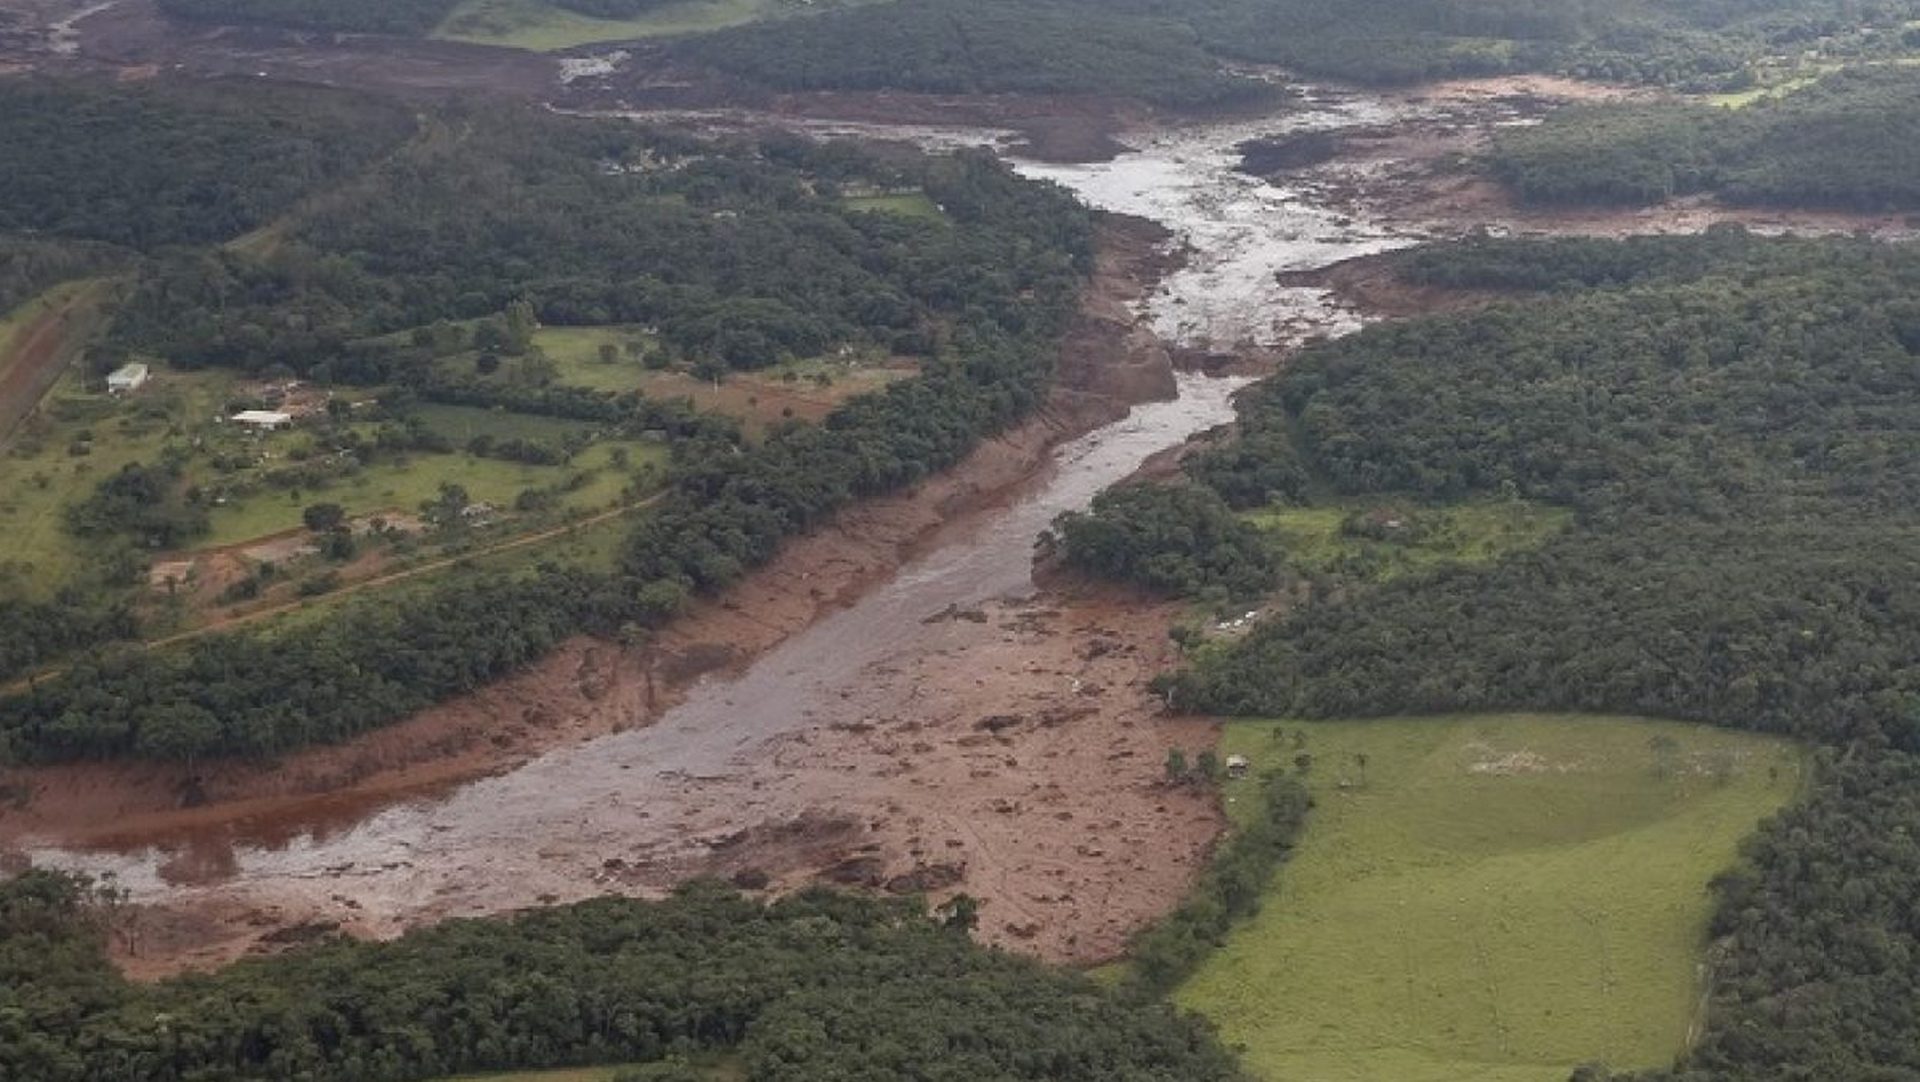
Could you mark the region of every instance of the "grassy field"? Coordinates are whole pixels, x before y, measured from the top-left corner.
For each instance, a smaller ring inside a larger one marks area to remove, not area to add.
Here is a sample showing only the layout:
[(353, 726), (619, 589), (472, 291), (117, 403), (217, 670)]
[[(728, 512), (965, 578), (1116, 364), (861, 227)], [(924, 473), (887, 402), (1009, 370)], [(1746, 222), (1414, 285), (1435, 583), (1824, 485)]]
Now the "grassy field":
[(864, 212), (880, 212), (944, 222), (945, 214), (925, 193), (908, 193), (850, 196), (842, 200), (849, 209)]
[(231, 381), (213, 373), (158, 381), (133, 402), (121, 403), (87, 391), (74, 374), (65, 375), (49, 395), (41, 417), (29, 421), (8, 454), (0, 457), (0, 535), (5, 536), (4, 559), (31, 566), (30, 582), (51, 591), (71, 578), (88, 561), (89, 553), (64, 530), (64, 510), (68, 503), (85, 497), (102, 480), (130, 462), (152, 462), (173, 438), (169, 430), (189, 418), (214, 416)]
[[(630, 355), (628, 345), (638, 343), (644, 348), (653, 345), (653, 338), (640, 328), (616, 325), (599, 327), (544, 327), (535, 332), (534, 343), (555, 363), (558, 383), (597, 390), (621, 392), (638, 389), (648, 373), (639, 360)], [(601, 348), (604, 344), (614, 346), (617, 356), (611, 364), (602, 359)]]
[[(1692, 726), (1619, 718), (1500, 716), (1315, 723), (1238, 722), (1229, 726), (1222, 751), (1247, 755), (1259, 771), (1308, 755), (1317, 808), (1302, 844), (1259, 916), (1240, 929), (1175, 998), (1214, 1019), (1260, 1077), (1321, 1082), (1454, 1082), (1559, 1082), (1582, 1061), (1604, 1060), (1619, 1068), (1664, 1065), (1685, 1045), (1703, 993), (1698, 979), (1712, 876), (1734, 863), (1739, 840), (1799, 790), (1803, 765), (1798, 752), (1783, 742)], [(1227, 786), (1234, 815), (1250, 814), (1253, 781)]]
[(689, 0), (668, 4), (634, 18), (610, 20), (586, 16), (537, 0), (467, 0), (451, 12), (433, 36), (445, 39), (542, 51), (562, 50), (588, 44), (668, 36), (716, 30), (806, 10), (806, 5), (790, 0)]
[(1310, 507), (1260, 510), (1248, 515), (1254, 523), (1278, 535), (1293, 567), (1309, 573), (1341, 572), (1368, 581), (1380, 581), (1441, 564), (1487, 564), (1514, 552), (1537, 548), (1570, 524), (1572, 516), (1569, 510), (1522, 500), (1492, 500), (1442, 507), (1422, 507), (1374, 501), (1346, 501)]
[[(663, 446), (628, 441), (606, 441), (588, 448), (565, 466), (533, 465), (463, 454), (413, 454), (402, 462), (379, 462), (327, 486), (298, 492), (269, 490), (213, 510), (210, 534), (198, 546), (227, 545), (299, 527), (304, 506), (318, 502), (338, 503), (354, 516), (389, 510), (417, 513), (421, 504), (435, 498), (443, 481), (463, 485), (471, 501), (508, 508), (521, 491), (559, 484), (575, 473), (590, 472), (588, 482), (561, 497), (559, 507), (594, 510), (614, 503), (630, 478), (609, 461), (616, 448), (625, 448), (633, 467), (651, 463), (663, 468), (668, 454)], [(542, 420), (515, 416), (514, 421)]]

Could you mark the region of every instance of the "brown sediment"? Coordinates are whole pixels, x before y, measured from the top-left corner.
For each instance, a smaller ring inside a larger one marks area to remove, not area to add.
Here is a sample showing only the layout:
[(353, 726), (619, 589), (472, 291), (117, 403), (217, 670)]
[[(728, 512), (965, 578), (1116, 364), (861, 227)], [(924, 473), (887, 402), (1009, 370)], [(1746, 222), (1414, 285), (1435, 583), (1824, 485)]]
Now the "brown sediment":
[(1482, 230), (1523, 235), (1574, 235), (1610, 237), (1701, 232), (1716, 224), (1737, 224), (1760, 231), (1827, 234), (1864, 233), (1891, 238), (1912, 236), (1916, 228), (1907, 214), (1728, 205), (1708, 195), (1682, 197), (1649, 206), (1562, 207), (1526, 204), (1486, 172), (1482, 160), (1498, 130), (1496, 121), (1535, 117), (1561, 105), (1595, 101), (1645, 100), (1659, 96), (1653, 91), (1539, 76), (1451, 81), (1422, 87), (1399, 94), (1400, 100), (1432, 107), (1432, 114), (1371, 130), (1344, 133), (1337, 161), (1292, 175), (1309, 181), (1334, 202), (1373, 219), (1402, 222), (1446, 236)]
[(1146, 222), (1110, 218), (1101, 225), (1098, 268), (1085, 294), (1083, 310), (1062, 347), (1057, 390), (1039, 416), (981, 445), (965, 462), (911, 492), (853, 507), (816, 532), (789, 543), (772, 563), (668, 627), (644, 653), (585, 638), (572, 639), (552, 656), (517, 676), (343, 744), (301, 751), (272, 762), (74, 764), (8, 772), (0, 779), (18, 806), (0, 808), (0, 844), (32, 838), (59, 845), (120, 847), (214, 831), (267, 842), (316, 824), (350, 823), (388, 802), (512, 768), (549, 749), (639, 724), (672, 703), (686, 686), (705, 674), (734, 669), (858, 594), (899, 566), (933, 531), (995, 505), (1000, 495), (1032, 475), (1054, 445), (1124, 414), (1129, 403), (1171, 395), (1172, 384), (1164, 350), (1138, 327), (1129, 307), (1164, 270), (1160, 231)]
[(1348, 259), (1317, 270), (1279, 275), (1282, 284), (1328, 289), (1342, 304), (1373, 319), (1394, 320), (1479, 308), (1511, 298), (1514, 294), (1498, 290), (1458, 288), (1412, 282), (1399, 273), (1405, 253), (1389, 252)]

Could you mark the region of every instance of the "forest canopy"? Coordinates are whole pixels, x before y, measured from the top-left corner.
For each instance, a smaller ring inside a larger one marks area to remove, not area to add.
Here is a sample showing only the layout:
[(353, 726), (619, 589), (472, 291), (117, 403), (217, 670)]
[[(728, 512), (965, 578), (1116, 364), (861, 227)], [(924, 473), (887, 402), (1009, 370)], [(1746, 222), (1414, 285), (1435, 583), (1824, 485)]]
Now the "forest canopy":
[(7, 167), (0, 171), (0, 234), (21, 232), (103, 242), (141, 250), (224, 241), (259, 226), (309, 192), (350, 176), (402, 141), (413, 130), (410, 116), (400, 107), (347, 93), (249, 82), (244, 96), (218, 85), (167, 81), (136, 87), (31, 79), (0, 81), (0, 145), (7, 149)]
[(459, 1073), (614, 1063), (672, 1065), (698, 1054), (725, 1053), (751, 1082), (886, 1082), (907, 1077), (937, 1082), (1236, 1082), (1244, 1077), (1204, 1023), (1158, 1002), (1126, 1000), (1084, 978), (973, 945), (962, 922), (928, 917), (917, 900), (873, 901), (813, 891), (764, 905), (711, 885), (693, 884), (662, 903), (605, 899), (486, 921), (457, 920), (386, 943), (336, 941), (149, 986), (123, 980), (106, 958), (106, 937), (119, 932), (112, 894), (55, 873), (31, 872), (0, 883), (0, 1076), (47, 1082), (236, 1082), (265, 1078), (336, 1082), (414, 1082)]
[(1835, 207), (1868, 211), (1920, 208), (1920, 71), (1904, 66), (1850, 70), (1830, 76), (1811, 87), (1735, 109), (1688, 103), (1606, 104), (1563, 109), (1536, 127), (1509, 131), (1499, 139), (1489, 160), (1492, 172), (1526, 201), (1559, 204), (1645, 204), (1706, 191), (1729, 203)]

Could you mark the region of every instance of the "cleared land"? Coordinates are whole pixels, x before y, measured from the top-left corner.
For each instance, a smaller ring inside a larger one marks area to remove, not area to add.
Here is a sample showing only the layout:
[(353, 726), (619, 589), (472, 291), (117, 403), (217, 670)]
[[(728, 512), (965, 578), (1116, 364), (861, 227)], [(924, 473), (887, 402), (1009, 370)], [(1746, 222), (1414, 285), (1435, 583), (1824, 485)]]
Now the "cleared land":
[[(1713, 876), (1735, 862), (1739, 840), (1798, 791), (1803, 766), (1798, 752), (1781, 741), (1686, 725), (1620, 718), (1513, 715), (1318, 723), (1241, 721), (1228, 727), (1221, 753), (1248, 755), (1258, 772), (1308, 756), (1317, 810), (1294, 860), (1285, 867), (1260, 915), (1240, 929), (1175, 998), (1214, 1019), (1257, 1074), (1273, 1079), (1556, 1082), (1586, 1060), (1636, 1067), (1667, 1063), (1688, 1041), (1703, 991), (1697, 979)], [(1227, 796), (1235, 817), (1251, 814), (1252, 781), (1228, 783)]]
[(1305, 507), (1271, 509), (1252, 512), (1248, 519), (1278, 536), (1292, 566), (1308, 573), (1341, 573), (1372, 582), (1445, 564), (1485, 565), (1513, 553), (1534, 550), (1572, 523), (1571, 510), (1519, 499), (1478, 501), (1435, 508), (1374, 498)]

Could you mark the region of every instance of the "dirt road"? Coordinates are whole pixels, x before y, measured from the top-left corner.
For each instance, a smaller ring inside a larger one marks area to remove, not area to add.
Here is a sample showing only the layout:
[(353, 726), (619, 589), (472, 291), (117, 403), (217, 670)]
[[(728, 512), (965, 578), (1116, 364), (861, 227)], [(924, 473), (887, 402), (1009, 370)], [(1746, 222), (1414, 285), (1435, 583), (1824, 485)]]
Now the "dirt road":
[(90, 327), (91, 318), (105, 293), (105, 285), (95, 284), (73, 293), (18, 330), (11, 343), (0, 343), (0, 450), (8, 447), (21, 423), (31, 415), (73, 358)]

